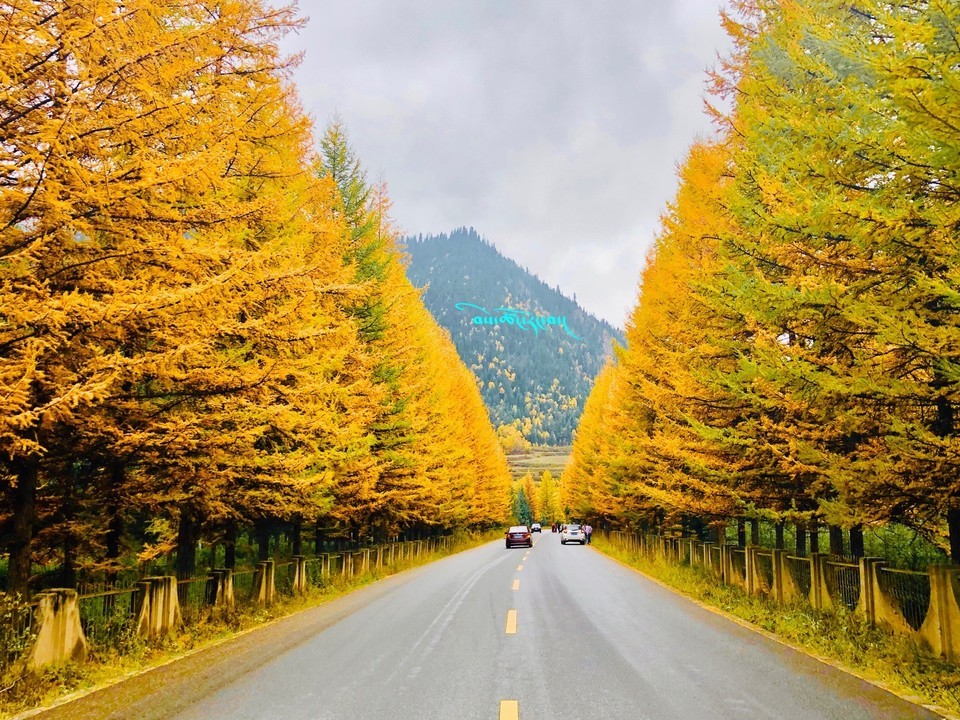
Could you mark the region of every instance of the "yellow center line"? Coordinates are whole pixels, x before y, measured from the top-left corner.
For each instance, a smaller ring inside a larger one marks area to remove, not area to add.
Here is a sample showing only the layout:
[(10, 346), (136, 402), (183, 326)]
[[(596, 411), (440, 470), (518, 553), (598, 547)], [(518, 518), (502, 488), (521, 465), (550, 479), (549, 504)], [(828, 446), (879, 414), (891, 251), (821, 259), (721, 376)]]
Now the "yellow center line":
[(506, 634), (516, 634), (517, 630), (517, 609), (509, 609), (507, 615), (506, 626), (505, 630)]
[(518, 579), (514, 579), (512, 588), (514, 591), (519, 590), (520, 584), (520, 580)]
[(525, 565), (521, 564), (517, 566), (517, 571), (522, 571), (524, 566)]
[(518, 701), (514, 700), (501, 700), (499, 708), (499, 720), (519, 720), (519, 712)]

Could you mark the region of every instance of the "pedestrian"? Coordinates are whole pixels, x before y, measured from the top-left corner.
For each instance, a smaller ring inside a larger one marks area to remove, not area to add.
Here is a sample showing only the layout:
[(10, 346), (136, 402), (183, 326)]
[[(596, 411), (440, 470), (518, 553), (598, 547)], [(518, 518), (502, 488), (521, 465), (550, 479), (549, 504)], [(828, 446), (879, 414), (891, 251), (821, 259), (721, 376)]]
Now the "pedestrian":
[(584, 526), (584, 531), (587, 545), (591, 543), (592, 530), (592, 526), (588, 524)]

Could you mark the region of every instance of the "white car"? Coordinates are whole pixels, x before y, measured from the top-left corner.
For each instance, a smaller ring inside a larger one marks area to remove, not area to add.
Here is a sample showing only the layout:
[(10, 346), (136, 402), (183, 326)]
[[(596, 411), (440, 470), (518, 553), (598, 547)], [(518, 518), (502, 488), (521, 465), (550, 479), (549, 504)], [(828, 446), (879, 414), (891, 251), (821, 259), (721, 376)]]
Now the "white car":
[(561, 532), (561, 543), (566, 544), (569, 542), (578, 543), (582, 545), (586, 544), (586, 537), (582, 527), (578, 524), (570, 524), (564, 526)]

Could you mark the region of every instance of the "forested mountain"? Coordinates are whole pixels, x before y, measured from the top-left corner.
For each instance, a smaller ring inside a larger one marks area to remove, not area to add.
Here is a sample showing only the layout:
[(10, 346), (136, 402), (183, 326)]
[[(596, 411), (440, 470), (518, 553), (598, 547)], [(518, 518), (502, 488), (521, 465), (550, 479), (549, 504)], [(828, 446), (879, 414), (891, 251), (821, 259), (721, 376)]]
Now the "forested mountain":
[(623, 338), (615, 328), (587, 312), (576, 303), (503, 255), (473, 229), (461, 228), (447, 234), (407, 238), (410, 261), (407, 272), (414, 285), (425, 288), (423, 301), (438, 323), (449, 331), (462, 359), (476, 375), (483, 397), (501, 435), (518, 437), (508, 427), (513, 427), (533, 444), (569, 444), (587, 394), (611, 349), (611, 340)]

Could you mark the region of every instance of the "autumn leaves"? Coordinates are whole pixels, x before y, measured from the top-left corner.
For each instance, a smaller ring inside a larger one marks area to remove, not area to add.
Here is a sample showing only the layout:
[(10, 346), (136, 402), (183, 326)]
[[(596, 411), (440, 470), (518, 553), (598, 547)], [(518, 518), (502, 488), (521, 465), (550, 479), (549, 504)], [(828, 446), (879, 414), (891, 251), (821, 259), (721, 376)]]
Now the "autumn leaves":
[(119, 4), (15, 3), (0, 13), (4, 94), (0, 102), (0, 473), (3, 552), (9, 552), (9, 588), (27, 589), (33, 562), (60, 564), (66, 583), (82, 571), (108, 569), (176, 551), (180, 572), (190, 572), (197, 541), (229, 543), (245, 526), (279, 523), (358, 537), (457, 525), (497, 523), (507, 512), (510, 476), (472, 378), (443, 332), (432, 322), (403, 272), (383, 188), (369, 188), (338, 124), (328, 130), (319, 155), (275, 49), (278, 37), (298, 22), (288, 10), (271, 10), (257, 2), (166, 5), (145, 1)]
[(848, 528), (898, 521), (919, 529), (960, 560), (960, 460), (956, 415), (960, 361), (957, 344), (960, 133), (954, 121), (958, 83), (960, 11), (950, 3), (897, 4), (870, 0), (853, 4), (825, 0), (805, 3), (741, 2), (726, 23), (737, 48), (723, 72), (714, 77), (717, 91), (727, 99), (730, 111), (718, 114), (719, 138), (693, 146), (680, 172), (680, 190), (665, 214), (628, 330), (628, 346), (604, 372), (586, 406), (574, 450), (574, 462), (564, 479), (572, 507), (636, 523), (695, 517), (709, 523), (744, 517), (796, 523), (801, 530), (817, 522)]

